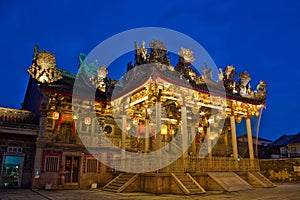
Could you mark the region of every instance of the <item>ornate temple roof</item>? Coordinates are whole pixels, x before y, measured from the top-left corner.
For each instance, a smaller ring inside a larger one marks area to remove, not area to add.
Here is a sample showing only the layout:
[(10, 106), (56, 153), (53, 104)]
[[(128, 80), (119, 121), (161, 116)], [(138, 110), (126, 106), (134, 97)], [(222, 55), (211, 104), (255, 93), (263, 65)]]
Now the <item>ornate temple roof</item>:
[[(262, 80), (254, 91), (249, 84), (251, 79), (249, 73), (243, 72), (236, 78), (236, 74), (235, 67), (231, 66), (227, 66), (224, 70), (220, 69), (218, 76), (219, 80), (212, 80), (211, 69), (206, 66), (202, 68), (202, 75), (193, 68), (191, 64), (195, 59), (191, 50), (183, 48), (178, 53), (178, 62), (175, 67), (170, 64), (170, 60), (166, 46), (161, 41), (155, 40), (150, 43), (150, 49), (146, 48), (144, 42), (141, 47), (135, 44), (136, 51), (135, 56), (135, 64), (127, 63), (127, 72), (133, 70), (134, 77), (127, 77), (127, 81), (134, 81), (133, 86), (126, 89), (133, 90), (141, 86), (151, 79), (154, 81), (158, 78), (173, 84), (199, 91), (199, 92), (208, 93), (216, 95), (223, 95), (220, 89), (220, 84), (224, 84), (225, 91), (227, 98), (253, 104), (265, 104), (266, 94), (266, 83)], [(95, 87), (96, 95), (96, 100), (109, 100), (114, 87), (122, 87), (118, 81), (105, 77), (108, 72), (105, 66), (98, 67), (97, 76), (90, 72), (91, 65), (95, 66), (97, 62), (88, 65), (84, 63), (84, 59), (79, 55), (81, 69), (80, 76), (55, 67), (55, 59), (53, 59), (53, 54), (35, 49), (33, 63), (30, 69), (28, 70), (31, 76), (38, 81), (40, 86), (46, 90), (60, 93), (71, 96), (73, 91), (73, 86), (76, 79), (81, 79), (83, 89), (80, 94), (75, 94), (84, 97), (85, 87)], [(150, 68), (143, 68), (143, 76), (139, 76), (139, 66), (147, 64)], [(46, 63), (40, 59), (49, 56), (51, 63)], [(181, 81), (183, 76), (184, 81)]]
[(21, 128), (37, 129), (38, 125), (38, 121), (34, 114), (32, 112), (25, 110), (21, 110), (9, 108), (0, 107), (0, 124), (2, 127), (6, 127)]

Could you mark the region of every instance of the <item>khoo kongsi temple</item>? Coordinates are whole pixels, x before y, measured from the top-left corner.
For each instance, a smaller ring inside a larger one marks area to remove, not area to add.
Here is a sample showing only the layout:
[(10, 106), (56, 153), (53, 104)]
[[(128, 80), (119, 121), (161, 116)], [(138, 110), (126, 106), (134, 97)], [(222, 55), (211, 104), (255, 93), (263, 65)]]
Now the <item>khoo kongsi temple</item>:
[[(166, 45), (158, 40), (153, 40), (146, 49), (144, 41), (141, 46), (135, 42), (134, 63), (129, 62), (122, 77), (118, 80), (109, 77), (109, 70), (96, 60), (89, 64), (82, 53), (79, 57), (80, 69), (77, 75), (56, 67), (55, 55), (35, 48), (32, 64), (28, 70), (30, 78), (22, 109), (34, 116), (36, 127), (31, 135), (35, 135), (35, 153), (32, 161), (31, 188), (63, 189), (97, 187), (107, 191), (118, 192), (139, 192), (187, 194), (198, 194), (211, 190), (235, 191), (257, 187), (275, 187), (273, 183), (260, 174), (259, 166), (252, 140), (253, 118), (259, 117), (266, 101), (266, 84), (263, 80), (253, 89), (250, 85), (250, 75), (246, 72), (237, 73), (234, 65), (219, 70), (217, 81), (212, 79), (212, 68), (206, 65), (197, 66), (203, 70), (199, 71), (192, 64), (195, 59), (192, 50), (184, 48), (178, 49), (178, 62), (172, 67)], [(248, 138), (247, 157), (240, 157), (237, 139), (238, 131), (236, 124), (243, 122)], [(6, 119), (7, 114), (1, 111), (1, 117)], [(26, 152), (17, 152), (18, 156)], [(7, 155), (5, 149), (3, 155)]]

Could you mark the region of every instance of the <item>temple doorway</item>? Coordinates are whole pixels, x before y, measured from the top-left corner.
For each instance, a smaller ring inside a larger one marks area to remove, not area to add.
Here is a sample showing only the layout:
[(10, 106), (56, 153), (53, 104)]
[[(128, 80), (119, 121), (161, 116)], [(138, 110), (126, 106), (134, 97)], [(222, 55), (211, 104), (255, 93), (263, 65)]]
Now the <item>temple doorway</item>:
[(80, 171), (80, 156), (66, 156), (65, 163), (65, 170), (66, 172), (65, 183), (78, 183)]
[(24, 156), (22, 155), (4, 155), (3, 160), (4, 161), (3, 164), (1, 174), (1, 186), (5, 188), (17, 187), (21, 187), (22, 177), (23, 166)]

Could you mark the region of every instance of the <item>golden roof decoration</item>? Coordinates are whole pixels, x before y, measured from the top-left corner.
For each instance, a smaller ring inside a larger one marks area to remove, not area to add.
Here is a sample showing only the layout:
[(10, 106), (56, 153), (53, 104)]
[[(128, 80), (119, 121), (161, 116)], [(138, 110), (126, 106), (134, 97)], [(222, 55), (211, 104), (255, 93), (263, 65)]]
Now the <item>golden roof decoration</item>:
[(31, 75), (31, 77), (42, 83), (51, 83), (56, 81), (62, 78), (62, 77), (59, 71), (56, 67), (56, 60), (55, 55), (43, 50), (39, 51), (37, 44), (34, 48), (34, 53), (31, 67), (26, 71)]
[(167, 51), (167, 47), (166, 46), (162, 41), (158, 40), (152, 40), (149, 45), (151, 49), (158, 49), (162, 50)]
[(196, 58), (194, 58), (192, 50), (185, 48), (181, 48), (181, 50), (182, 51), (178, 52), (178, 56), (182, 57), (183, 58), (185, 62), (190, 63), (191, 63), (196, 60), (194, 59)]

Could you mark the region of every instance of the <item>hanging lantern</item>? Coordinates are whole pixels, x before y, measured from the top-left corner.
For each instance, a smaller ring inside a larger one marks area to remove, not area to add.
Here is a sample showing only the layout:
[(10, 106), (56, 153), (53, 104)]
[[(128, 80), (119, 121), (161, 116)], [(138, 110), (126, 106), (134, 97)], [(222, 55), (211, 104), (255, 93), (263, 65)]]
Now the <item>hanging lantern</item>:
[(126, 122), (126, 130), (129, 131), (131, 127), (130, 123)]
[(87, 125), (90, 125), (91, 123), (91, 118), (89, 117), (85, 117), (84, 123)]
[(56, 120), (59, 119), (59, 113), (57, 112), (53, 112), (52, 115), (52, 119)]
[(169, 131), (169, 135), (174, 135), (175, 134), (175, 130), (172, 128), (170, 128)]
[(169, 132), (168, 131), (167, 125), (162, 125), (161, 128), (161, 135), (165, 135)]
[(133, 120), (133, 124), (138, 125), (139, 121), (139, 119), (135, 117)]
[(78, 115), (74, 114), (73, 115), (73, 119), (76, 120), (78, 119)]
[(203, 127), (201, 126), (202, 127), (198, 127), (198, 132), (201, 133), (204, 131)]
[(240, 117), (239, 115), (236, 119), (237, 124), (238, 123), (241, 123), (242, 119), (241, 115)]

